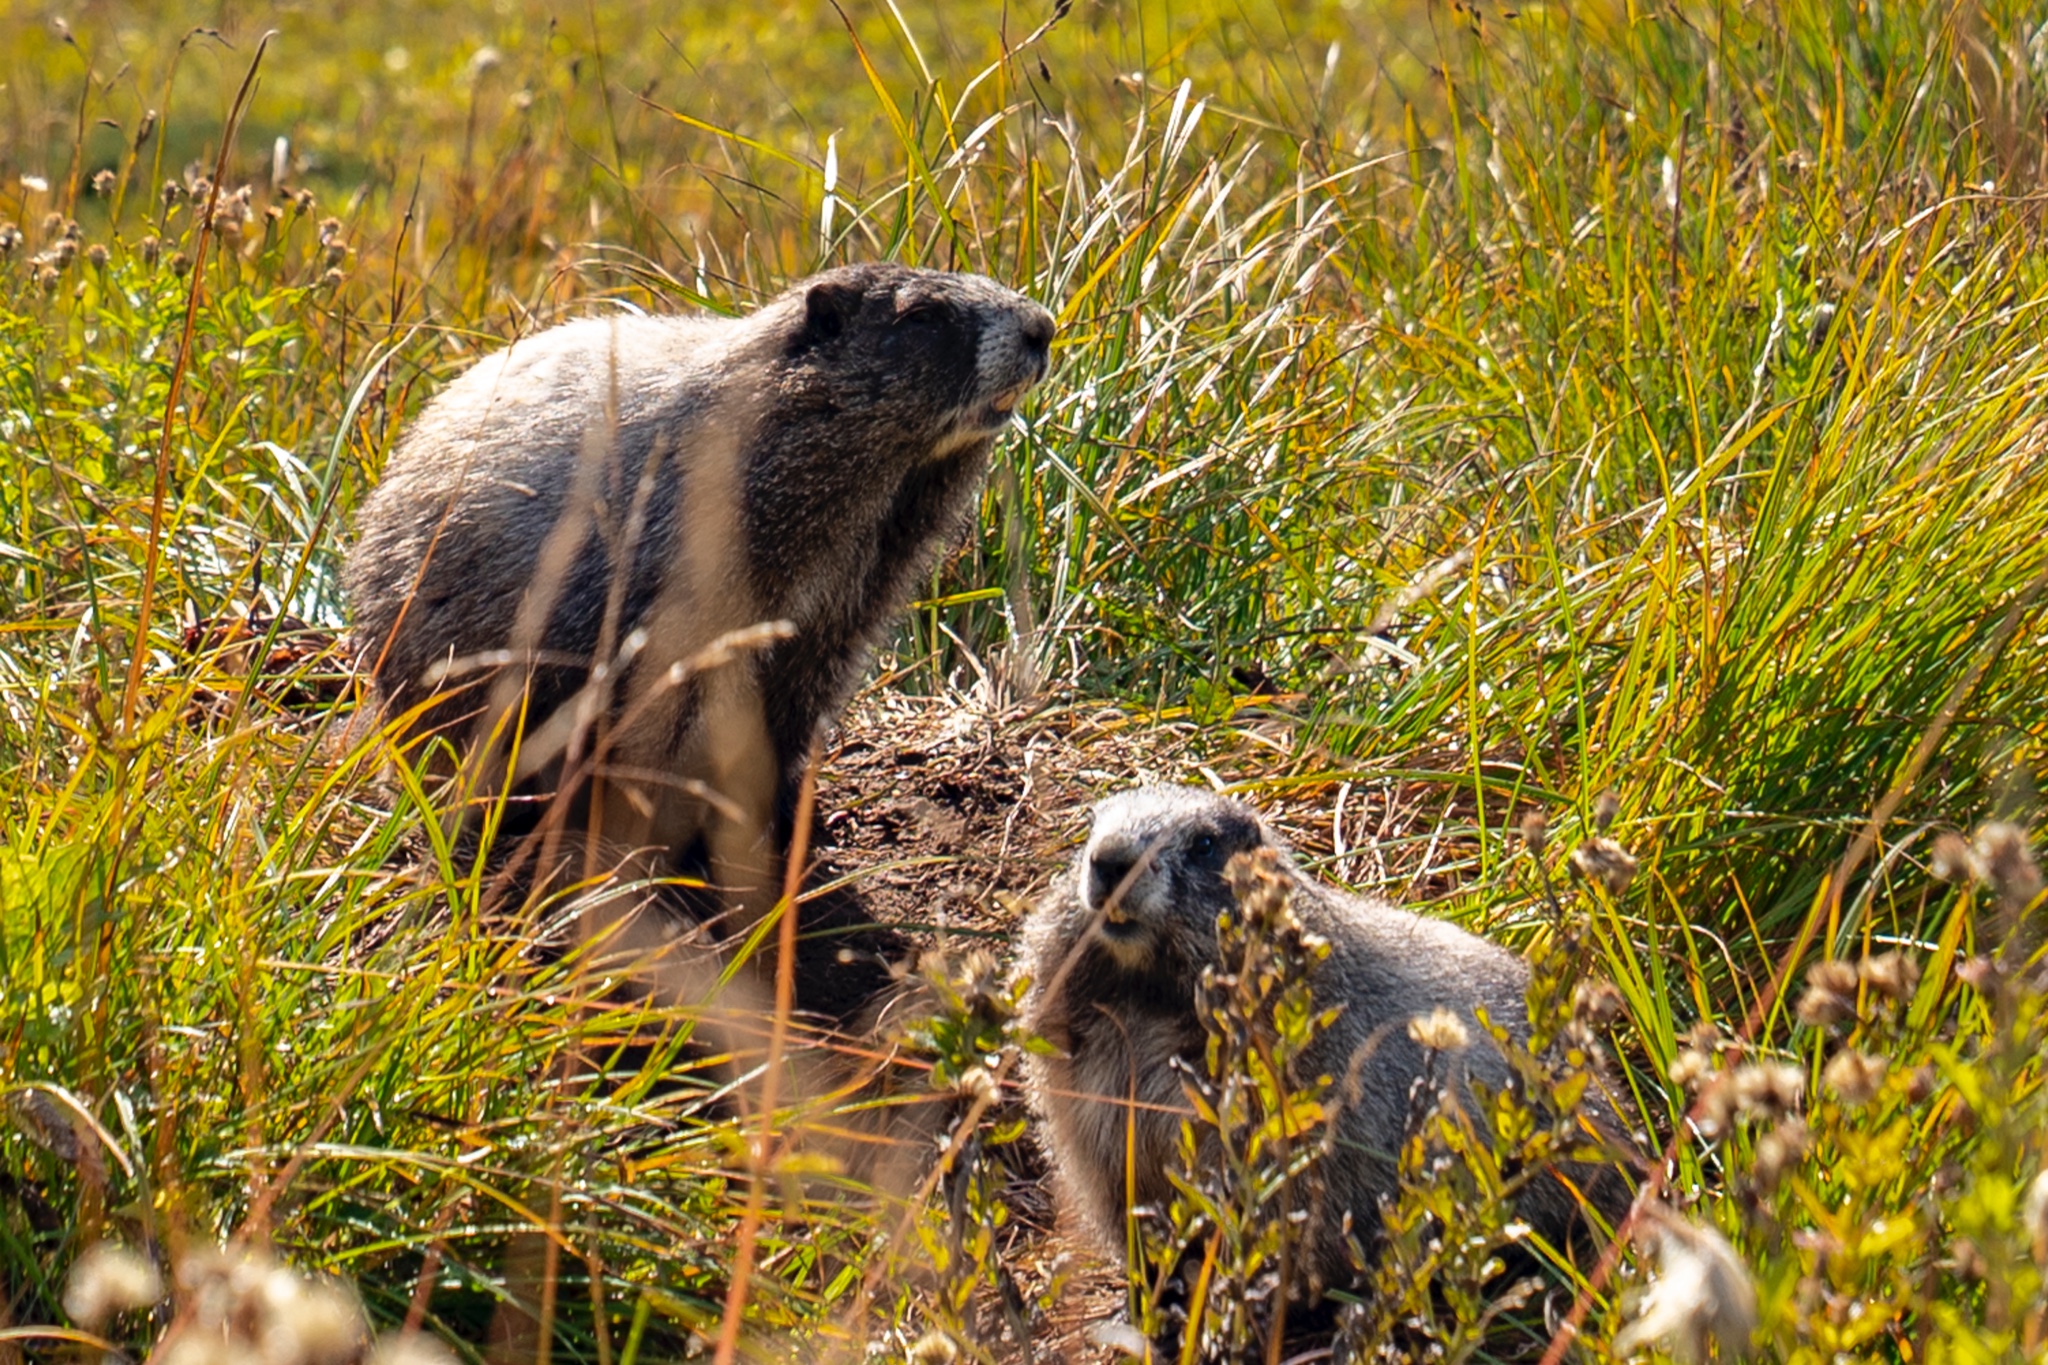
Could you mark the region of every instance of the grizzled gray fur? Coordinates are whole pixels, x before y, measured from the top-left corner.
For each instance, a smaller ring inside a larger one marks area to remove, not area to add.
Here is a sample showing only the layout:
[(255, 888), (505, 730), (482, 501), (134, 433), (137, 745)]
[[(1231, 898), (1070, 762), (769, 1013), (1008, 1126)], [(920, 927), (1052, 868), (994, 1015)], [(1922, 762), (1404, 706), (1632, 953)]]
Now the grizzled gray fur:
[[(1023, 1022), (1058, 1049), (1058, 1056), (1026, 1056), (1026, 1085), (1064, 1195), (1106, 1251), (1125, 1247), (1127, 1137), (1134, 1151), (1136, 1200), (1164, 1206), (1187, 1103), (1172, 1058), (1200, 1067), (1206, 1035), (1195, 1013), (1194, 990), (1204, 966), (1216, 963), (1216, 916), (1235, 902), (1222, 874), (1233, 855), (1279, 844), (1245, 804), (1193, 788), (1154, 786), (1115, 795), (1096, 806), (1092, 834), (1071, 873), (1056, 884), (1024, 925), (1020, 970), (1030, 977)], [(1306, 1075), (1328, 1075), (1337, 1140), (1322, 1163), (1326, 1207), (1310, 1232), (1311, 1274), (1321, 1286), (1344, 1285), (1354, 1278), (1341, 1216), (1351, 1214), (1354, 1235), (1369, 1249), (1380, 1225), (1379, 1200), (1396, 1192), (1396, 1159), (1425, 1055), (1408, 1031), (1409, 1020), (1444, 1007), (1466, 1024), (1470, 1046), (1438, 1057), (1435, 1075), (1458, 1086), (1475, 1077), (1497, 1087), (1509, 1077), (1504, 1057), (1476, 1020), (1476, 1011), (1526, 1039), (1526, 967), (1519, 957), (1450, 925), (1312, 881), (1281, 851), (1296, 917), (1331, 948), (1309, 979), (1318, 1006), (1340, 1011), (1301, 1058)], [(1525, 1187), (1518, 1213), (1559, 1244), (1575, 1222), (1576, 1202), (1562, 1183), (1544, 1174)], [(1626, 1189), (1612, 1169), (1575, 1167), (1568, 1172), (1611, 1217), (1625, 1202)]]
[[(358, 655), (371, 668), (384, 716), (422, 705), (422, 725), (450, 735), (471, 757), (510, 737), (484, 738), (523, 702), (525, 727), (516, 785), (546, 795), (580, 757), (609, 793), (578, 792), (577, 827), (588, 817), (608, 853), (680, 852), (731, 824), (739, 844), (784, 838), (813, 734), (850, 696), (875, 644), (945, 543), (965, 530), (999, 434), (1045, 371), (1055, 322), (1044, 308), (984, 277), (871, 263), (812, 276), (743, 318), (615, 316), (572, 322), (531, 336), (478, 362), (432, 401), (400, 444), (361, 513), (346, 575)], [(786, 622), (785, 634), (714, 650), (734, 632), (761, 622)]]

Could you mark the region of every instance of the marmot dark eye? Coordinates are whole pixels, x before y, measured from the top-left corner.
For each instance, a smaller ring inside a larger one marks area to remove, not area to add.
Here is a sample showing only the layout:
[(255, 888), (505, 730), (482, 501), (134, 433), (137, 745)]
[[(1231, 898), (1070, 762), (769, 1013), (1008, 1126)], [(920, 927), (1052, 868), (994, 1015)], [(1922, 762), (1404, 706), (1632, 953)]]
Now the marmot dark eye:
[(898, 315), (897, 322), (902, 325), (922, 327), (936, 326), (944, 322), (944, 311), (938, 304), (915, 304)]
[(1216, 844), (1215, 838), (1211, 835), (1206, 833), (1195, 836), (1190, 844), (1190, 851), (1193, 856), (1200, 858), (1209, 856), (1214, 852)]

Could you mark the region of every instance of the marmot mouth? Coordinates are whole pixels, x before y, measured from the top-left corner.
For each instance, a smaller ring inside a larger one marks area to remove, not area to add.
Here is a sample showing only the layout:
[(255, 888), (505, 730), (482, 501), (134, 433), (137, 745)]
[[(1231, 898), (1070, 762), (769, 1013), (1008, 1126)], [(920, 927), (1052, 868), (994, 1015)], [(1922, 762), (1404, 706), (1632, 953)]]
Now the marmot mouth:
[(1035, 381), (1026, 381), (999, 392), (989, 400), (981, 410), (978, 420), (980, 425), (989, 430), (1000, 430), (1013, 420), (1018, 405), (1026, 394), (1035, 386)]
[(1113, 901), (1103, 906), (1098, 922), (1099, 931), (1106, 937), (1119, 940), (1128, 940), (1138, 938), (1146, 932), (1146, 927), (1118, 904)]

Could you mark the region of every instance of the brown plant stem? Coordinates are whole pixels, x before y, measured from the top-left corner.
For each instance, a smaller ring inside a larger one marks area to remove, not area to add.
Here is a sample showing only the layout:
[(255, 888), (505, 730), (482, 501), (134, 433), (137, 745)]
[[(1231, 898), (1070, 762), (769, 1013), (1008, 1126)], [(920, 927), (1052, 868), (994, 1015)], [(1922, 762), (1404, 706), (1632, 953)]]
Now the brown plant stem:
[(123, 692), (120, 733), (132, 739), (148, 647), (149, 625), (160, 568), (164, 513), (177, 413), (196, 328), (196, 317), (203, 286), (207, 246), (213, 232), (213, 217), (227, 173), (230, 153), (255, 86), (257, 73), (274, 30), (266, 31), (261, 37), (224, 125), (209, 193), (196, 223), (192, 266), (179, 343), (167, 387), (153, 485), (148, 541), (128, 671)]
[(747, 1200), (738, 1232), (734, 1268), (723, 1311), (713, 1365), (732, 1365), (736, 1352), (770, 1172), (781, 1066), (787, 1046), (794, 1003), (794, 977), (797, 930), (797, 898), (808, 851), (808, 835), (815, 802), (821, 748), (815, 738), (800, 789), (779, 906), (778, 942), (773, 1015), (765, 1073), (762, 1082), (759, 1127), (751, 1152), (751, 1176)]

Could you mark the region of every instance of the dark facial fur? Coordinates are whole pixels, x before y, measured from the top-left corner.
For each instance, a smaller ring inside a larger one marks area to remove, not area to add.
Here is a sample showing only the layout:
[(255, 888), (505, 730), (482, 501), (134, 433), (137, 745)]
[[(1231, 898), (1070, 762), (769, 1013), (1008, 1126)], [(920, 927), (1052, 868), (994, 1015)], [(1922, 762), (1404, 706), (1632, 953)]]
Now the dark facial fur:
[[(1060, 1184), (1073, 1207), (1107, 1251), (1122, 1251), (1129, 1186), (1141, 1204), (1166, 1199), (1185, 1105), (1172, 1059), (1199, 1067), (1205, 1036), (1193, 1008), (1193, 986), (1216, 955), (1215, 919), (1233, 901), (1220, 873), (1233, 854), (1276, 842), (1248, 806), (1192, 788), (1151, 787), (1111, 797), (1097, 806), (1092, 834), (1070, 873), (1056, 884), (1025, 924), (1019, 970), (1031, 980), (1024, 1004), (1025, 1024), (1055, 1045), (1061, 1055), (1026, 1057), (1026, 1080)], [(1454, 927), (1318, 883), (1291, 869), (1294, 913), (1332, 949), (1309, 980), (1319, 1006), (1339, 1011), (1302, 1059), (1308, 1070), (1337, 1082), (1328, 1098), (1338, 1139), (1322, 1167), (1330, 1201), (1311, 1225), (1311, 1272), (1327, 1286), (1351, 1279), (1350, 1255), (1341, 1230), (1345, 1213), (1368, 1247), (1379, 1223), (1379, 1201), (1396, 1187), (1393, 1160), (1425, 1056), (1406, 1030), (1410, 1019), (1444, 1007), (1466, 1022), (1474, 1043), (1458, 1055), (1439, 1057), (1435, 1073), (1454, 1086), (1476, 1077), (1498, 1087), (1508, 1079), (1506, 1062), (1478, 1025), (1476, 1011), (1526, 1036), (1526, 970), (1518, 957)], [(1520, 1211), (1548, 1236), (1561, 1236), (1575, 1218), (1575, 1204), (1557, 1181), (1542, 1178), (1530, 1184)], [(1573, 1177), (1611, 1212), (1627, 1192), (1612, 1172), (1580, 1170)], [(1125, 1151), (1136, 1153), (1128, 1187)]]
[(1109, 974), (1152, 979), (1187, 994), (1202, 965), (1215, 959), (1215, 917), (1232, 902), (1221, 874), (1232, 857), (1272, 841), (1254, 813), (1237, 803), (1217, 800), (1192, 788), (1154, 787), (1109, 798), (1097, 807), (1093, 832), (1075, 867), (1070, 932), (1087, 947), (1085, 966)]

